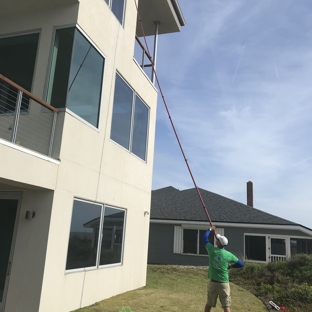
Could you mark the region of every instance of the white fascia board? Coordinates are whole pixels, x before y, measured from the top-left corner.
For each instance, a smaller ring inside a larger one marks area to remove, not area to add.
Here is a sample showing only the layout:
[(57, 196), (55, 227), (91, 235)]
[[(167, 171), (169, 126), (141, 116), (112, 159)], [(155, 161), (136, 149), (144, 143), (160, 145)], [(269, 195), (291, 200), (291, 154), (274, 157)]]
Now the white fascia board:
[[(298, 224), (299, 225), (285, 225), (263, 224), (241, 223), (231, 223), (217, 222), (212, 223), (216, 226), (221, 227), (245, 228), (264, 229), (288, 230), (297, 230), (302, 232), (310, 236), (312, 236), (312, 230), (310, 230)], [(208, 221), (205, 222), (201, 221), (194, 221), (172, 220), (160, 220), (150, 219), (150, 223), (167, 224), (179, 224), (183, 226), (192, 226), (190, 225), (203, 226), (210, 227), (210, 225)]]
[(181, 9), (178, 1), (177, 0), (173, 0), (171, 1), (176, 13), (178, 18), (181, 25), (181, 26), (185, 26), (186, 23)]
[(2, 144), (9, 147), (20, 151), (33, 156), (50, 162), (59, 165), (61, 161), (53, 158), (37, 152), (24, 147), (10, 142), (2, 139), (0, 139), (0, 144)]

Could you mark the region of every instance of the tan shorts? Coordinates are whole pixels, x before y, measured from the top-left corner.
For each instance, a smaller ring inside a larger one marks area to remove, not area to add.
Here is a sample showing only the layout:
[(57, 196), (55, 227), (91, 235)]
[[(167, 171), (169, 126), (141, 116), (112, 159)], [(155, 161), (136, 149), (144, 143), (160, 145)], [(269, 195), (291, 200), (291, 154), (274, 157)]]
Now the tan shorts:
[(212, 307), (216, 307), (217, 299), (219, 297), (222, 307), (230, 307), (231, 304), (230, 287), (229, 283), (221, 283), (210, 281), (207, 286), (207, 304)]

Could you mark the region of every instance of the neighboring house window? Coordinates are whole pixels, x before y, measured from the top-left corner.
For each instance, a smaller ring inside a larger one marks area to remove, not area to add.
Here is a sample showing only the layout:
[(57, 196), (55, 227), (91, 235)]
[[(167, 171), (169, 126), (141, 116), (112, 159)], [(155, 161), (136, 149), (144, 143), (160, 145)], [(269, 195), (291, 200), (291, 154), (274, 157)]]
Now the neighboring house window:
[(116, 264), (121, 264), (123, 251), (124, 239), (125, 217), (125, 210), (100, 204), (74, 199), (67, 258), (66, 270), (89, 268), (95, 268), (103, 265)]
[[(34, 71), (39, 37), (39, 33), (35, 33), (31, 34), (28, 34), (10, 37), (0, 38), (0, 73), (25, 89), (31, 92)], [(2, 82), (0, 83), (0, 114), (7, 113), (11, 113), (15, 111), (16, 101), (16, 90), (12, 88), (8, 85)], [(21, 111), (27, 111), (29, 107), (29, 97), (24, 95), (21, 105)]]
[(98, 127), (102, 88), (102, 84), (104, 65), (104, 58), (81, 33), (78, 29), (75, 28), (57, 29), (53, 49), (49, 86), (47, 94), (47, 102), (57, 108), (65, 108), (65, 107), (93, 126)]
[(312, 240), (310, 239), (304, 239), (294, 238), (290, 238), (291, 250), (291, 255), (292, 257), (298, 254), (304, 253), (305, 254), (312, 254)]
[(117, 73), (116, 75), (113, 112), (111, 130), (111, 139), (137, 156), (146, 161), (147, 140), (149, 116), (149, 109), (137, 95)]
[(126, 0), (105, 0), (105, 1), (109, 6), (116, 17), (121, 24), (123, 24), (124, 13), (125, 1)]
[(274, 255), (282, 255), (286, 256), (286, 241), (285, 239), (275, 238), (271, 238), (271, 254)]
[(245, 258), (248, 260), (262, 261), (266, 261), (266, 237), (264, 236), (259, 236), (245, 235)]
[[(202, 230), (184, 229), (183, 232), (183, 253), (206, 255), (207, 253), (206, 249), (204, 245), (202, 237), (206, 231), (207, 230)], [(209, 240), (213, 245), (214, 241), (214, 234), (211, 232), (209, 236)]]
[[(173, 253), (203, 255), (208, 255), (204, 245), (203, 240), (203, 236), (206, 230), (199, 229), (195, 229), (183, 228), (183, 226), (174, 226), (174, 234)], [(209, 237), (209, 241), (214, 245), (214, 234), (210, 233)], [(217, 232), (223, 233), (225, 229), (221, 228), (217, 228)]]

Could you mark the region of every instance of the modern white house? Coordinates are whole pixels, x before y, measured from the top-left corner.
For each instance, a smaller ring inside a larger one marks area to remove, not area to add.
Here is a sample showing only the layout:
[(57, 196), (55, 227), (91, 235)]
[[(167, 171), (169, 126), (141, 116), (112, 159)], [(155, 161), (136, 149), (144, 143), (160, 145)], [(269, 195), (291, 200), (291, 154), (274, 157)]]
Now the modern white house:
[[(147, 258), (157, 95), (151, 64), (156, 67), (157, 35), (179, 32), (185, 22), (177, 0), (2, 0), (0, 6), (0, 232), (0, 312), (67, 312), (145, 285)], [(149, 53), (144, 46), (143, 34), (153, 44)]]

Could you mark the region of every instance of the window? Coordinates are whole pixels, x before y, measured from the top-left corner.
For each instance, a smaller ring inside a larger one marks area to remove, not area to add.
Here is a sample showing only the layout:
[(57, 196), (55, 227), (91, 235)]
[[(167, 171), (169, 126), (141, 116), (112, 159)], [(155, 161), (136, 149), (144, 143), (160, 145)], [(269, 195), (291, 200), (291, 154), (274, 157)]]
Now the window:
[[(12, 37), (0, 38), (0, 73), (25, 89), (31, 92), (35, 64), (39, 37), (38, 33), (22, 35)], [(9, 113), (15, 111), (16, 101), (14, 100), (16, 97), (16, 91), (7, 85), (3, 89), (0, 84), (0, 113)], [(29, 97), (24, 95), (21, 105), (21, 111), (27, 111), (29, 107)]]
[(284, 239), (275, 238), (271, 238), (271, 255), (285, 255), (286, 257), (286, 240)]
[(245, 238), (245, 258), (249, 260), (264, 261), (266, 261), (266, 237), (264, 236), (254, 236), (246, 235)]
[(109, 6), (116, 17), (121, 24), (123, 24), (124, 12), (125, 0), (105, 0), (105, 1)]
[(291, 255), (292, 257), (296, 255), (297, 254), (305, 253), (306, 254), (312, 254), (312, 240), (310, 239), (306, 239), (292, 238), (290, 239), (291, 247)]
[(103, 226), (103, 235), (101, 247), (100, 264), (101, 265), (109, 264), (114, 263), (120, 263), (122, 254), (123, 233), (124, 225), (125, 211), (109, 207), (105, 207), (105, 210)]
[[(207, 255), (207, 252), (203, 242), (202, 238), (206, 230), (185, 229), (183, 231), (183, 253), (206, 255)], [(211, 232), (209, 236), (209, 240), (213, 245), (214, 239), (214, 234)]]
[(58, 29), (56, 32), (51, 65), (51, 69), (49, 85), (47, 96), (47, 102), (57, 108), (67, 108), (80, 117), (92, 125), (98, 127), (101, 97), (103, 73), (104, 67), (104, 58), (76, 28)]
[(118, 74), (116, 76), (113, 111), (111, 131), (111, 139), (137, 156), (144, 160), (146, 160), (148, 126), (149, 114), (149, 109), (143, 102)]
[(124, 240), (125, 210), (104, 205), (80, 200), (74, 200), (67, 257), (66, 270), (97, 267), (110, 264), (121, 264)]

